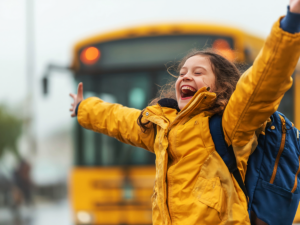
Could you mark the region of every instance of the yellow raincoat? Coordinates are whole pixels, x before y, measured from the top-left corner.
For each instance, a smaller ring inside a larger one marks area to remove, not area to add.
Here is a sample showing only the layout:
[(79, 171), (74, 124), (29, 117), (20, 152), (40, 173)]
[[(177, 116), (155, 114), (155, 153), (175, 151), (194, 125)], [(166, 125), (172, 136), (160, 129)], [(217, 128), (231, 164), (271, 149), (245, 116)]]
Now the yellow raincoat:
[[(144, 148), (156, 154), (156, 180), (152, 198), (153, 220), (154, 225), (232, 224), (250, 224), (247, 208), (246, 198), (235, 179), (229, 172), (221, 157), (216, 152), (209, 128), (209, 119), (211, 115), (202, 110), (214, 100), (215, 94), (207, 91), (205, 87), (198, 91), (190, 101), (179, 113), (174, 109), (157, 105), (147, 107), (143, 113), (143, 120), (156, 124), (156, 133), (151, 123), (147, 132), (143, 133), (137, 123), (137, 119), (141, 112), (140, 110), (124, 107), (118, 104), (107, 103), (97, 98), (89, 98), (81, 102), (78, 112), (78, 121), (85, 128), (106, 134), (128, 144)], [(244, 180), (248, 157), (257, 145), (255, 132), (277, 108), (284, 94), (293, 85), (291, 77), (300, 55), (300, 34), (291, 34), (281, 30), (279, 20), (273, 27), (270, 35), (252, 67), (243, 74), (224, 112), (222, 121), (226, 142), (232, 144), (236, 157), (239, 170)]]

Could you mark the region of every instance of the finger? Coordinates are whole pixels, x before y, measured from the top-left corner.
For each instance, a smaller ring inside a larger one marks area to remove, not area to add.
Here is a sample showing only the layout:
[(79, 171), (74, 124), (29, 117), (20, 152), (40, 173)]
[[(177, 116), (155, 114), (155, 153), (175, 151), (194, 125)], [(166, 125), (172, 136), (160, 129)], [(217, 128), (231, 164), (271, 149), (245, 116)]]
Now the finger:
[(80, 101), (84, 100), (83, 99), (83, 84), (81, 81), (78, 86), (78, 90), (77, 93), (79, 102)]
[(70, 105), (74, 107), (74, 103), (73, 103)]
[(73, 114), (72, 112), (71, 117), (75, 117), (76, 116), (74, 112)]
[(70, 93), (69, 96), (71, 96), (74, 100), (76, 97), (76, 95), (72, 93)]
[(73, 110), (73, 108), (71, 108), (68, 110), (72, 112)]

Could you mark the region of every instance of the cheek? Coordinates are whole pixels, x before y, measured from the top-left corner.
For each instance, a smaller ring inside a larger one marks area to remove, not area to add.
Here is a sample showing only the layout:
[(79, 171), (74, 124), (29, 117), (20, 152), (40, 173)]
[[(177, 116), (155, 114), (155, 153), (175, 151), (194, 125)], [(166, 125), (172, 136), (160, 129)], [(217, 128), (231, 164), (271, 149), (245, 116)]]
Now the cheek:
[(195, 80), (196, 85), (198, 90), (205, 86), (208, 86), (209, 84), (208, 80), (206, 79), (208, 78), (202, 77), (197, 77)]
[(205, 86), (206, 87), (210, 87), (211, 89), (212, 90), (215, 86), (215, 78), (213, 77), (205, 76), (201, 76), (203, 77), (200, 77), (196, 80), (195, 80), (198, 90), (203, 87)]
[(180, 84), (182, 80), (179, 78), (178, 78), (175, 84), (175, 93), (177, 101), (178, 101), (178, 97), (180, 96)]
[(182, 80), (178, 79), (177, 80), (175, 84), (176, 94), (176, 96), (178, 91), (179, 93), (179, 89), (181, 81)]
[(211, 81), (211, 90), (209, 91), (214, 91), (212, 90), (216, 91), (216, 83), (215, 76)]

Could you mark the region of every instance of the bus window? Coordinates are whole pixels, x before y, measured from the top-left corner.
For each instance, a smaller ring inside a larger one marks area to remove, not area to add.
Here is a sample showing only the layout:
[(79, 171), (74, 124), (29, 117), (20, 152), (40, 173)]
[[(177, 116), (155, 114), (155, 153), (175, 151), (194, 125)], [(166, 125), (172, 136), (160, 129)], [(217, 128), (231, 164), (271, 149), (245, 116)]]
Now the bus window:
[(138, 108), (138, 109), (142, 108), (145, 104), (146, 96), (145, 91), (141, 88), (133, 88), (129, 93), (129, 107)]
[[(131, 87), (128, 93), (128, 106), (133, 108), (142, 109), (146, 107), (147, 105), (147, 99), (148, 101), (150, 97), (149, 92), (149, 82), (151, 82), (148, 76), (146, 77), (142, 75), (140, 76), (134, 77), (136, 78), (129, 83), (131, 83)], [(147, 98), (148, 96), (148, 100)]]
[[(106, 102), (112, 103), (116, 103), (117, 101), (116, 97), (114, 95), (105, 93), (101, 93), (100, 95), (99, 93), (99, 98)], [(96, 96), (95, 94), (94, 96)]]
[[(99, 141), (97, 146), (95, 146), (95, 150), (100, 152), (98, 162), (98, 163), (96, 164), (105, 166), (114, 165), (115, 160), (120, 156), (116, 155), (114, 147), (114, 142), (117, 141), (113, 139), (108, 136), (101, 134), (97, 134), (97, 139), (98, 137), (100, 141)], [(100, 144), (100, 148), (99, 146)]]
[(147, 151), (146, 151), (143, 149), (134, 149), (131, 151), (134, 151), (132, 155), (132, 159), (130, 160), (134, 163), (132, 164), (138, 165), (142, 165), (145, 163), (143, 162), (148, 162), (147, 164), (149, 164), (148, 160), (149, 161), (151, 162), (152, 161), (148, 157)]
[[(169, 88), (170, 87), (169, 84), (173, 84), (176, 80), (176, 78), (170, 75), (167, 70), (163, 71), (159, 71), (157, 72), (154, 80), (153, 81), (153, 96), (152, 98), (158, 97), (159, 94), (161, 89)], [(175, 90), (175, 86), (174, 87), (174, 92)], [(176, 75), (175, 72), (174, 75)], [(168, 95), (167, 97), (169, 97)]]
[[(176, 72), (172, 72), (172, 75), (171, 74), (170, 75), (168, 71), (161, 71), (157, 73), (157, 77), (156, 84), (159, 84), (157, 85), (162, 86), (170, 83), (176, 81), (176, 78), (172, 76), (173, 75), (176, 76), (178, 75), (174, 73)], [(175, 87), (174, 88), (175, 90)]]
[(94, 153), (95, 149), (95, 137), (94, 132), (86, 129), (84, 129), (83, 132), (83, 137), (85, 141), (84, 142), (84, 147), (85, 151), (83, 153), (83, 159), (86, 165), (94, 165), (95, 163)]
[[(78, 77), (77, 83), (81, 81), (83, 82), (84, 97), (97, 96), (103, 100), (108, 102), (119, 103), (125, 106), (141, 109), (146, 107), (151, 97), (150, 88), (151, 88), (149, 84), (152, 79), (150, 73), (143, 73), (122, 74), (115, 74), (111, 76), (84, 76)], [(100, 166), (137, 165), (145, 165), (154, 164), (155, 155), (139, 148), (121, 143), (115, 139), (102, 134), (96, 133), (80, 128), (84, 131), (77, 133), (83, 137), (77, 137), (83, 143), (81, 148), (77, 148), (77, 155), (82, 155), (81, 159), (76, 162), (88, 166)]]

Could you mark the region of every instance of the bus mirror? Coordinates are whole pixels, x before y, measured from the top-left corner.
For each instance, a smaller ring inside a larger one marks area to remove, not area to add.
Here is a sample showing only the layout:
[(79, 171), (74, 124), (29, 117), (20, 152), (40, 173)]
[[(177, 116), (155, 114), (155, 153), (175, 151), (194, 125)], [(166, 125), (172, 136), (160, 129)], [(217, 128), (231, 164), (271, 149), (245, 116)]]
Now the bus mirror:
[(45, 77), (42, 79), (43, 87), (43, 94), (46, 95), (48, 94), (48, 79), (49, 78)]

